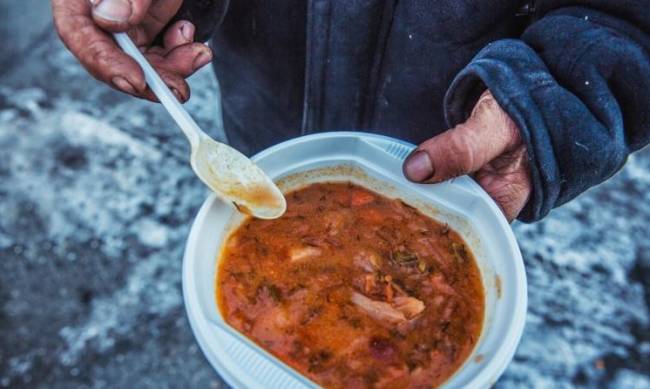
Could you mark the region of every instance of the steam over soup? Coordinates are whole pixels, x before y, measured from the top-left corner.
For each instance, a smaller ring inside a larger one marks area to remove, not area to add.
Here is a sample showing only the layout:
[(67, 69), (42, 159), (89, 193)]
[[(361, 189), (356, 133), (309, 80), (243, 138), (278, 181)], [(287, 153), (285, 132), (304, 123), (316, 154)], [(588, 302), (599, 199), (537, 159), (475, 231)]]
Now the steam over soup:
[(456, 371), (470, 354), (480, 335), (484, 312), (484, 296), (479, 271), (472, 254), (459, 235), (448, 227), (424, 215), (398, 199), (389, 199), (356, 185), (345, 183), (317, 183), (286, 195), (288, 210), (281, 218), (273, 220), (248, 219), (228, 239), (223, 250), (217, 284), (218, 306), (228, 323), (280, 359), (314, 381), (326, 387), (354, 387), (413, 388), (440, 385)]

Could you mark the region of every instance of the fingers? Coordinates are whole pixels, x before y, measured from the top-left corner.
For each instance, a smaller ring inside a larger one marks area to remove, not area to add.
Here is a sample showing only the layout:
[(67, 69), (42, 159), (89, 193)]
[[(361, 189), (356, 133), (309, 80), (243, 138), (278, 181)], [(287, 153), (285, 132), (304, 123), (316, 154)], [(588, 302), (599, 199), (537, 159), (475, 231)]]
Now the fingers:
[(182, 20), (184, 21), (179, 21), (170, 26), (165, 32), (163, 36), (163, 45), (168, 51), (180, 46), (190, 43), (194, 41), (195, 27), (191, 22)]
[[(164, 47), (152, 47), (146, 50), (145, 56), (160, 75), (164, 82), (168, 85), (179, 101), (184, 102), (188, 100), (190, 96), (189, 86), (184, 79), (190, 76), (197, 70), (212, 60), (212, 52), (207, 45), (200, 43), (193, 43), (195, 29), (193, 24), (187, 21), (178, 21), (168, 28), (164, 35), (163, 40)], [(151, 101), (157, 102), (158, 100), (149, 88), (142, 97)]]
[[(188, 100), (190, 96), (190, 92), (189, 87), (185, 79), (191, 75), (197, 70), (211, 61), (212, 55), (210, 48), (202, 43), (186, 43), (167, 51), (167, 48), (154, 47), (146, 51), (144, 55), (158, 73), (167, 86), (171, 89), (179, 101), (184, 102)], [(159, 101), (148, 88), (142, 96), (146, 99), (153, 101)], [(172, 44), (181, 43), (178, 41), (172, 41)]]
[(205, 45), (201, 43), (193, 43), (178, 47), (169, 52), (165, 57), (165, 66), (170, 70), (184, 77), (188, 77), (194, 73), (197, 70), (209, 63), (212, 59), (212, 54), (210, 49)]
[(170, 73), (173, 73), (185, 78), (189, 77), (196, 71), (207, 64), (212, 60), (212, 51), (207, 45), (200, 43), (193, 43), (194, 35), (194, 25), (186, 21), (179, 21), (174, 24), (166, 31), (163, 39), (165, 48), (154, 48), (148, 51), (148, 53), (154, 52), (159, 55), (150, 58), (157, 69), (163, 69)]
[(517, 127), (499, 106), (490, 94), (484, 94), (477, 103), (470, 117), (466, 122), (422, 143), (406, 160), (403, 167), (404, 174), (409, 179), (416, 182), (438, 182), (476, 171), (495, 158), (519, 145), (521, 141)]
[(92, 16), (94, 20), (102, 29), (113, 32), (123, 32), (141, 23), (145, 16), (151, 4), (151, 0), (90, 0), (92, 7)]
[[(170, 89), (176, 98), (182, 103), (186, 102), (191, 97), (190, 88), (186, 81), (181, 76), (162, 70), (157, 70), (161, 78)], [(137, 96), (153, 102), (160, 102), (151, 89), (148, 86), (143, 93)]]
[[(189, 86), (185, 80), (185, 78), (193, 73), (193, 70), (187, 68), (186, 64), (181, 61), (187, 61), (182, 58), (178, 62), (174, 62), (159, 53), (158, 50), (152, 50), (144, 54), (155, 69), (161, 78), (172, 91), (180, 102), (184, 102), (188, 100), (190, 96), (190, 90)], [(190, 44), (174, 49), (177, 50), (183, 49), (186, 55), (180, 52), (179, 57), (189, 57), (190, 51), (194, 45), (203, 45), (201, 44)], [(158, 101), (149, 89), (142, 97), (152, 101)]]
[(138, 94), (144, 91), (146, 87), (143, 73), (135, 61), (120, 50), (110, 36), (99, 28), (90, 17), (90, 4), (85, 0), (52, 0), (54, 21), (57, 31), (64, 43), (86, 69), (96, 78), (118, 89), (131, 94)]
[(169, 87), (180, 102), (186, 102), (190, 97), (190, 89), (184, 77), (175, 72), (160, 68), (157, 69), (160, 76), (167, 86)]
[[(150, 43), (163, 29), (176, 14), (180, 8), (184, 0), (154, 0), (151, 6), (146, 18), (143, 20), (142, 25), (150, 39), (147, 43)], [(193, 38), (193, 31), (191, 37)]]
[[(122, 12), (119, 7), (130, 7), (127, 23), (141, 23), (128, 31), (142, 50), (147, 46), (157, 33), (175, 13), (180, 5), (181, 0), (93, 0), (92, 8), (89, 0), (52, 0), (52, 6), (56, 28), (64, 43), (94, 77), (124, 92), (153, 101), (157, 101), (151, 90), (147, 88), (143, 73), (138, 64), (118, 47), (109, 34), (101, 29), (93, 18), (100, 14), (103, 21), (114, 19)], [(201, 43), (193, 43), (195, 27), (188, 21), (180, 21), (169, 27), (164, 36), (164, 47), (150, 47), (146, 49), (145, 55), (166, 83), (182, 103), (190, 97), (189, 87), (184, 79), (212, 60), (212, 53), (208, 46)], [(113, 20), (109, 20), (114, 29), (122, 26)], [(106, 17), (112, 12), (111, 17)]]
[(502, 210), (508, 221), (514, 220), (521, 212), (528, 201), (532, 191), (532, 187), (525, 148), (522, 146), (515, 151), (500, 157), (487, 166), (479, 170), (474, 177), (479, 184), (492, 197)]

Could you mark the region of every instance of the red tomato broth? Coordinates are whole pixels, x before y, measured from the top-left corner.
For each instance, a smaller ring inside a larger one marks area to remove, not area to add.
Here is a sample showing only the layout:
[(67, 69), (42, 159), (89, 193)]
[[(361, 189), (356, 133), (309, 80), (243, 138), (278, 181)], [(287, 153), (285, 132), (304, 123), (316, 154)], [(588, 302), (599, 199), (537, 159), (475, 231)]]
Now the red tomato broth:
[(442, 384), (463, 364), (478, 341), (483, 321), (485, 300), (480, 273), (472, 254), (460, 236), (446, 225), (435, 221), (398, 199), (389, 199), (352, 183), (316, 183), (287, 194), (287, 212), (281, 218), (273, 220), (247, 219), (229, 236), (222, 253), (217, 282), (217, 298), (220, 311), (229, 324), (283, 361), (314, 381), (327, 387), (428, 387)]

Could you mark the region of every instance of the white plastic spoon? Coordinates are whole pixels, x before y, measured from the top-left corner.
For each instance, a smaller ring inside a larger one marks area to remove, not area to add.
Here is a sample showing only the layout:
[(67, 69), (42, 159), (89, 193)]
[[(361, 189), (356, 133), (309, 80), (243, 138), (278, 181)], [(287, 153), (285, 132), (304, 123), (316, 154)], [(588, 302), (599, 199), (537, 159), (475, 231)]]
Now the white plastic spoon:
[(286, 202), (282, 193), (269, 177), (249, 159), (241, 153), (230, 146), (217, 142), (204, 133), (172, 93), (126, 33), (115, 33), (114, 37), (120, 47), (140, 65), (144, 73), (147, 84), (186, 136), (191, 146), (191, 166), (198, 177), (223, 200), (233, 202), (238, 209), (243, 212), (259, 218), (270, 219), (279, 217), (286, 211)]

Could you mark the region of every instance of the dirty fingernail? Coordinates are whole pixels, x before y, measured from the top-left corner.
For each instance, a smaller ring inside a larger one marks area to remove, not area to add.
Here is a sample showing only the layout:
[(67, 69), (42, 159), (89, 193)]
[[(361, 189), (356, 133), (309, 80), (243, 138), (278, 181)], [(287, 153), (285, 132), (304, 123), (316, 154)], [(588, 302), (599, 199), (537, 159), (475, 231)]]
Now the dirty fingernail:
[(171, 88), (171, 90), (172, 92), (179, 102), (183, 102), (183, 100), (182, 96), (178, 90), (174, 88)]
[(194, 61), (193, 65), (193, 69), (197, 69), (205, 65), (211, 61), (212, 57), (212, 56), (211, 52), (207, 49), (205, 50), (204, 50), (198, 55)]
[(180, 30), (181, 34), (186, 41), (189, 42), (193, 41), (194, 30), (194, 26), (190, 23), (184, 23), (180, 28)]
[(107, 20), (119, 22), (127, 22), (131, 16), (132, 10), (130, 2), (125, 0), (101, 0), (98, 5), (96, 0), (93, 4), (94, 6), (93, 11), (94, 15)]
[(127, 93), (131, 94), (135, 94), (135, 88), (124, 78), (120, 76), (117, 76), (112, 79), (113, 86), (114, 85), (120, 90)]
[(404, 175), (410, 180), (417, 182), (423, 181), (433, 176), (434, 172), (433, 166), (429, 155), (423, 151), (417, 151), (410, 156), (409, 156), (404, 165)]

